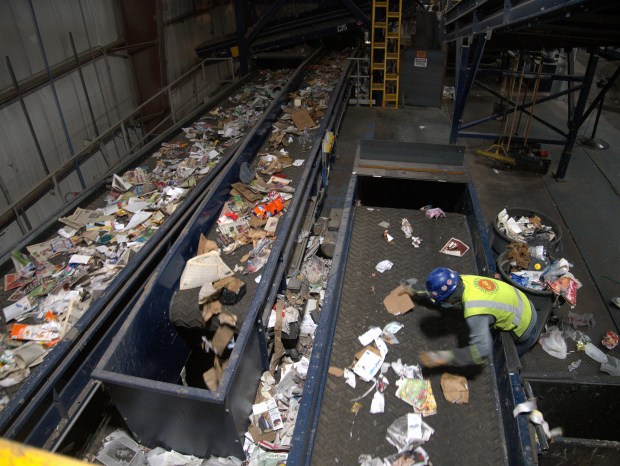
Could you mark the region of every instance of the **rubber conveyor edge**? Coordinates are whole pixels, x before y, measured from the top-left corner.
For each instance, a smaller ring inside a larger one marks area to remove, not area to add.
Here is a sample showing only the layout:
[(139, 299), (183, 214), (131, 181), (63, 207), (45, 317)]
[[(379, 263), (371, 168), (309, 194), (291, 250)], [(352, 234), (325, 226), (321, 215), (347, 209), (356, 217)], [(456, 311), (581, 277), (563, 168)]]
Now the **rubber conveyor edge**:
[[(198, 184), (172, 214), (163, 227), (158, 230), (129, 263), (113, 280), (101, 296), (95, 301), (61, 341), (56, 345), (16, 392), (7, 405), (0, 413), (0, 434), (4, 437), (44, 448), (50, 436), (61, 420), (67, 420), (72, 406), (81, 390), (88, 382), (91, 373), (77, 375), (85, 378), (80, 381), (60, 380), (67, 377), (70, 369), (74, 372), (70, 377), (75, 378), (78, 371), (76, 365), (84, 366), (86, 360), (90, 360), (93, 367), (92, 357), (83, 353), (96, 342), (90, 341), (95, 337), (109, 344), (110, 338), (105, 339), (106, 325), (110, 327), (112, 321), (118, 317), (117, 312), (127, 305), (127, 301), (137, 294), (148, 277), (153, 265), (159, 261), (199, 203), (205, 192), (216, 177), (228, 164), (224, 162), (215, 166)], [(248, 75), (231, 85), (176, 125), (162, 133), (127, 162), (125, 167), (152, 152), (164, 141), (171, 137), (183, 127), (192, 122), (210, 108), (225, 99), (252, 75)], [(81, 195), (61, 213), (63, 215), (103, 187), (103, 182), (90, 188)], [(240, 151), (252, 135), (251, 130), (239, 143), (233, 153)]]
[[(314, 339), (313, 348), (290, 450), (287, 466), (311, 465), (313, 451), (319, 420), (324, 389), (327, 377), (337, 319), (353, 225), (358, 176), (353, 173), (348, 187), (331, 268), (327, 283), (324, 301)], [(526, 416), (513, 417), (513, 407), (527, 399), (519, 373), (520, 365), (514, 342), (501, 333), (494, 341), (494, 350), (490, 364), (495, 372), (496, 382), (493, 386), (495, 397), (498, 401), (505, 439), (505, 452), (507, 463), (512, 466), (538, 465), (536, 457), (537, 450), (534, 439), (534, 432)], [(468, 181), (465, 205), (459, 206), (466, 214), (468, 225), (472, 234), (474, 243), (473, 248), (480, 273), (492, 276), (495, 272), (495, 265), (479, 203), (473, 184)]]
[[(250, 303), (246, 318), (241, 328), (222, 380), (216, 392), (160, 381), (172, 379), (172, 373), (167, 373), (157, 380), (124, 374), (125, 362), (120, 360), (116, 352), (124, 352), (123, 335), (131, 331), (133, 324), (153, 310), (161, 321), (161, 304), (171, 297), (177, 286), (185, 260), (195, 253), (199, 235), (215, 223), (219, 211), (228, 197), (231, 184), (238, 180), (241, 165), (252, 158), (268, 135), (268, 130), (276, 116), (274, 111), (266, 120), (264, 131), (259, 131), (245, 149), (235, 156), (226, 172), (222, 173), (162, 263), (158, 265), (144, 292), (132, 310), (93, 373), (93, 377), (102, 381), (133, 432), (141, 429), (144, 435), (138, 435), (146, 444), (175, 445), (174, 449), (200, 456), (211, 454), (243, 456), (241, 439), (247, 427), (248, 417), (247, 407), (251, 405), (260, 375), (268, 366), (268, 356), (263, 327), (262, 310), (269, 307), (268, 298), (274, 298), (284, 270), (283, 264), (292, 251), (299, 225), (316, 177), (321, 167), (319, 156), (322, 143), (322, 135), (337, 118), (332, 118), (332, 114), (343, 110), (343, 96), (350, 65), (348, 61), (330, 98), (330, 102), (312, 147), (306, 166), (288, 211), (282, 220), (268, 261), (263, 270), (260, 288)], [(298, 67), (292, 82), (300, 83), (303, 70), (320, 55), (320, 50)], [(164, 421), (156, 406), (171, 406), (179, 407)], [(168, 351), (165, 356), (173, 367), (179, 356)], [(282, 104), (290, 86), (277, 101), (276, 109)], [(165, 318), (164, 327), (172, 326)], [(163, 374), (167, 368), (160, 368)], [(157, 429), (149, 429), (156, 424)]]
[[(99, 383), (93, 384), (90, 377), (91, 372), (101, 357), (129, 311), (135, 303), (156, 264), (161, 261), (193, 214), (203, 203), (204, 195), (221, 172), (227, 172), (235, 159), (246, 147), (271, 113), (279, 110), (279, 99), (275, 99), (262, 118), (239, 142), (228, 159), (217, 165), (203, 178), (186, 199), (132, 260), (115, 278), (100, 298), (95, 301), (64, 339), (56, 345), (44, 361), (17, 392), (9, 404), (0, 414), (0, 431), (3, 437), (54, 450), (63, 437), (63, 431), (69, 429), (84, 406), (79, 406), (92, 395), (84, 392), (97, 390)], [(202, 115), (208, 109), (225, 99), (253, 75), (249, 75), (220, 93), (206, 104), (152, 142), (141, 151), (143, 155), (152, 152), (159, 144)], [(290, 82), (279, 94), (278, 98), (282, 98), (291, 86)]]

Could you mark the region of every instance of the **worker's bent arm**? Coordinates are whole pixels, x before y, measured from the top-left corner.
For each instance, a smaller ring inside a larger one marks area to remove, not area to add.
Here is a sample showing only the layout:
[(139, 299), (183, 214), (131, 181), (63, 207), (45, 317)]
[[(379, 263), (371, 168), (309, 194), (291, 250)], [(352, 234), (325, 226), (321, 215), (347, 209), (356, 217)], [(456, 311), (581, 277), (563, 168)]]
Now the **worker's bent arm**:
[(469, 329), (469, 346), (454, 350), (454, 358), (452, 363), (457, 366), (465, 366), (475, 364), (483, 364), (486, 359), (491, 355), (492, 349), (492, 337), (490, 327), (493, 322), (493, 317), (489, 315), (477, 315), (466, 318)]

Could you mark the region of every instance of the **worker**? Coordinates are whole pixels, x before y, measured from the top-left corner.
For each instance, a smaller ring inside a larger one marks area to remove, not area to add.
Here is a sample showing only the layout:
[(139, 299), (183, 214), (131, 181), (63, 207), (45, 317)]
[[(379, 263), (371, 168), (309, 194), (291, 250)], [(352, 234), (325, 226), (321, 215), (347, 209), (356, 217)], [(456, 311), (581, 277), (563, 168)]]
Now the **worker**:
[(445, 308), (456, 308), (463, 311), (469, 330), (469, 346), (448, 351), (428, 351), (420, 354), (420, 363), (429, 368), (448, 365), (463, 366), (482, 364), (492, 354), (492, 338), (490, 327), (511, 333), (515, 342), (519, 356), (523, 355), (537, 342), (540, 331), (540, 325), (535, 307), (523, 292), (507, 283), (486, 277), (470, 275), (460, 275), (455, 271), (445, 267), (433, 269), (428, 276), (426, 282), (426, 290), (431, 302)]

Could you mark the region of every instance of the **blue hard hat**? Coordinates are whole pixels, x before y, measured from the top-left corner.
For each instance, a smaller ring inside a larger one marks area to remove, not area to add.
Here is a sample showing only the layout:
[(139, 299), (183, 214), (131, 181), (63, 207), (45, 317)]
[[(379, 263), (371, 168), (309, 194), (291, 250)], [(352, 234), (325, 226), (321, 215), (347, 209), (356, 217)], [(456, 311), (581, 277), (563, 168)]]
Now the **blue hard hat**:
[(430, 272), (426, 281), (426, 289), (431, 300), (435, 303), (441, 303), (451, 295), (457, 287), (460, 281), (460, 277), (457, 271), (444, 267), (439, 267)]

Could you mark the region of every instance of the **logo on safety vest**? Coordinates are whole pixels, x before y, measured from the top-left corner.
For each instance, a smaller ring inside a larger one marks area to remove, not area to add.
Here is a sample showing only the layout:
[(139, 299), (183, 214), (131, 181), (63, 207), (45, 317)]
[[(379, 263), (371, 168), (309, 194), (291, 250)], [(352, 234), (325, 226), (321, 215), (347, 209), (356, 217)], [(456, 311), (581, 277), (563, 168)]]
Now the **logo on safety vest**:
[(492, 281), (488, 279), (479, 279), (475, 280), (474, 285), (481, 291), (487, 294), (493, 294), (496, 292), (497, 288), (496, 284)]

